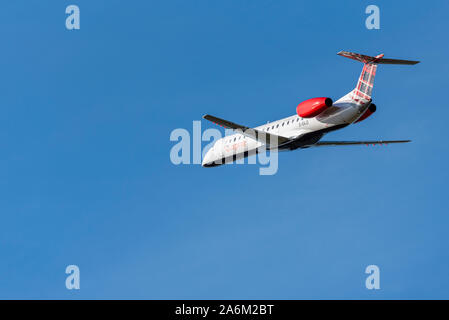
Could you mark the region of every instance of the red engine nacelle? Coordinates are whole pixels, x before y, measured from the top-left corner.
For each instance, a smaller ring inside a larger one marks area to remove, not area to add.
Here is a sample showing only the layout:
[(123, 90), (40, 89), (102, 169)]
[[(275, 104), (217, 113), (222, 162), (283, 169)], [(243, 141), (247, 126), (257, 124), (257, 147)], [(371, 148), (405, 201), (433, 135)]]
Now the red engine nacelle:
[(358, 119), (355, 123), (362, 121), (367, 118), (375, 112), (377, 108), (375, 104), (370, 104), (370, 105), (363, 115)]
[(311, 118), (316, 116), (325, 110), (329, 107), (332, 106), (333, 102), (332, 99), (324, 97), (317, 97), (319, 98), (314, 98), (306, 100), (302, 102), (298, 105), (296, 109), (298, 116), (302, 117), (303, 118)]

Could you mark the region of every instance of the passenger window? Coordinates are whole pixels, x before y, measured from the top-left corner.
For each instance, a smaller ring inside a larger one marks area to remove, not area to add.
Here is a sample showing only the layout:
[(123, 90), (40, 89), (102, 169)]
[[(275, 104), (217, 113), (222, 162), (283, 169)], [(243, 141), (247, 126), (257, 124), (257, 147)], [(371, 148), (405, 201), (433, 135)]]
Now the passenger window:
[(276, 128), (279, 128), (279, 124), (278, 125), (277, 123)]

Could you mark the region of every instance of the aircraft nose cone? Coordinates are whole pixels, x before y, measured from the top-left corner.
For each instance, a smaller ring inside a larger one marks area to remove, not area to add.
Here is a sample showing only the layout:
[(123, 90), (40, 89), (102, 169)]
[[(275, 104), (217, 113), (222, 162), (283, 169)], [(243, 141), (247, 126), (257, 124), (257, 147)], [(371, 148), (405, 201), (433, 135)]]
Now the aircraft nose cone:
[(211, 151), (213, 150), (208, 150), (205, 155), (202, 162), (202, 166), (205, 167), (212, 161), (212, 155)]

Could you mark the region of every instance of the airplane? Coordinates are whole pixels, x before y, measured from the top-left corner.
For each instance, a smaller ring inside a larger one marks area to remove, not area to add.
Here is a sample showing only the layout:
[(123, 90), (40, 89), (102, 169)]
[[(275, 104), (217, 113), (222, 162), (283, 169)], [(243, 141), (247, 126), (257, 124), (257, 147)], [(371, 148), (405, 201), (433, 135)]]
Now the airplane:
[(392, 59), (384, 58), (384, 54), (380, 54), (374, 57), (340, 50), (337, 54), (363, 63), (363, 68), (355, 88), (335, 102), (330, 97), (317, 97), (306, 100), (298, 104), (295, 115), (272, 122), (253, 128), (248, 127), (210, 115), (204, 115), (203, 118), (228, 129), (233, 129), (236, 133), (217, 140), (212, 147), (206, 153), (202, 162), (202, 167), (214, 167), (233, 162), (266, 150), (277, 151), (290, 151), (312, 147), (358, 145), (372, 145), (410, 142), (410, 140), (348, 141), (321, 141), (322, 137), (330, 132), (344, 128), (351, 124), (361, 122), (373, 114), (376, 110), (376, 106), (372, 101), (371, 94), (378, 64), (416, 65), (419, 61)]

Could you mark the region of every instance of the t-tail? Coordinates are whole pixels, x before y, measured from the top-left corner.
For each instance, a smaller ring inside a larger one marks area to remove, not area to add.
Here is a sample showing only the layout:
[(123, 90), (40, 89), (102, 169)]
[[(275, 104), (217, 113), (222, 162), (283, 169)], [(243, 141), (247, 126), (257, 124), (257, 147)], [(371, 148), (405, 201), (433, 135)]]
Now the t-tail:
[(405, 60), (384, 58), (384, 54), (381, 54), (374, 57), (345, 51), (341, 51), (336, 54), (364, 63), (364, 65), (356, 87), (351, 93), (351, 99), (356, 102), (362, 104), (369, 102), (371, 98), (374, 81), (378, 64), (389, 64), (410, 65), (414, 65), (420, 62), (418, 61)]

